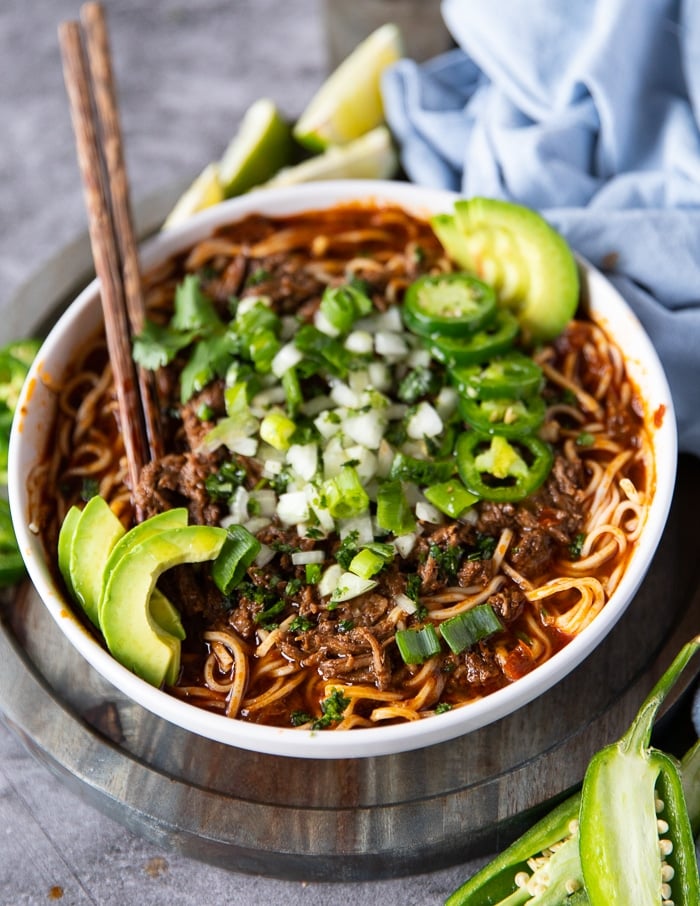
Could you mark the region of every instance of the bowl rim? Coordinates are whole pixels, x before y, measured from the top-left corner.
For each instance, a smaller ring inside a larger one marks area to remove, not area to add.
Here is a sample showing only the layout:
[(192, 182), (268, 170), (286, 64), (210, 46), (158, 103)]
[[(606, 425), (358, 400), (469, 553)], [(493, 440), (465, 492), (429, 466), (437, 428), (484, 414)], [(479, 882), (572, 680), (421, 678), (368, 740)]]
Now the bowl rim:
[[(628, 567), (613, 595), (589, 626), (546, 662), (516, 682), (468, 705), (416, 722), (356, 729), (338, 733), (264, 726), (208, 712), (151, 686), (116, 661), (72, 611), (72, 606), (53, 581), (38, 537), (30, 531), (24, 459), (32, 394), (40, 393), (42, 373), (46, 360), (54, 361), (67, 333), (91, 312), (99, 320), (98, 279), (92, 280), (62, 314), (47, 335), (31, 369), (20, 398), (10, 440), (8, 482), (10, 506), (20, 548), (30, 578), (45, 606), (70, 643), (104, 679), (142, 707), (179, 727), (223, 744), (266, 754), (302, 758), (343, 759), (390, 755), (442, 743), (497, 721), (524, 706), (565, 677), (593, 651), (627, 610), (646, 572), (663, 533), (675, 484), (678, 441), (672, 399), (664, 370), (648, 335), (617, 289), (585, 259), (576, 256), (586, 285), (594, 319), (606, 330), (624, 321), (626, 341), (633, 340), (633, 354), (626, 355), (626, 364), (636, 384), (654, 393), (654, 411), (665, 406), (663, 417), (652, 433), (655, 490), (645, 526)], [(139, 247), (143, 271), (183, 250), (218, 226), (254, 212), (282, 215), (304, 210), (317, 210), (355, 199), (394, 202), (420, 215), (450, 210), (459, 193), (390, 181), (342, 180), (255, 191), (197, 213), (183, 225), (154, 236)], [(605, 310), (595, 307), (600, 294), (606, 299)], [(645, 419), (650, 423), (653, 413), (648, 409)]]

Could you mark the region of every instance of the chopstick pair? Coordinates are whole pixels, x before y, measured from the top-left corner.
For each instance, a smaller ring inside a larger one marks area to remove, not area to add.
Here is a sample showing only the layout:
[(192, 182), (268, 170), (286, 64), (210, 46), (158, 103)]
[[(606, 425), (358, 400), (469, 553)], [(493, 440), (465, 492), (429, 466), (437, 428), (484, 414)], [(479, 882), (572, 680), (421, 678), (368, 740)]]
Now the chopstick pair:
[(99, 279), (108, 350), (114, 373), (118, 404), (132, 494), (136, 488), (143, 466), (162, 453), (154, 374), (136, 367), (132, 357), (131, 338), (142, 330), (145, 316), (139, 262), (132, 220), (127, 177), (105, 15), (100, 2), (87, 2), (80, 9), (80, 22), (68, 21), (59, 26), (59, 37), (63, 68), (88, 216), (90, 240), (95, 269)]

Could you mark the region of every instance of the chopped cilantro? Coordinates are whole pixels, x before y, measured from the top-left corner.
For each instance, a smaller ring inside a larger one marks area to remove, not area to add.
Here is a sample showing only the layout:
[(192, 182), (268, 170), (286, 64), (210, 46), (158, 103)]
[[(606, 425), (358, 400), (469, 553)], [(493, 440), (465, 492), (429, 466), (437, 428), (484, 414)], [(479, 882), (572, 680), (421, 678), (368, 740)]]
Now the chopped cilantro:
[(293, 711), (290, 716), (290, 722), (293, 727), (298, 727), (302, 726), (307, 723), (311, 722), (312, 718), (311, 715), (306, 712), (302, 711)]
[(438, 714), (444, 713), (452, 710), (452, 705), (446, 702), (440, 702), (435, 709), (435, 713)]
[(455, 579), (465, 550), (460, 546), (450, 546), (442, 548), (435, 544), (431, 544), (429, 550), (429, 556), (435, 560), (439, 568), (448, 579)]
[(312, 621), (298, 613), (289, 625), (288, 630), (291, 633), (305, 632), (313, 628), (314, 624)]
[(302, 587), (302, 583), (300, 579), (295, 578), (288, 581), (285, 587), (284, 592), (285, 596), (289, 597), (293, 597), (298, 594)]
[(246, 477), (246, 470), (234, 460), (222, 464), (219, 471), (208, 476), (205, 481), (205, 488), (210, 497), (214, 499), (229, 499), (238, 487), (244, 484)]
[(494, 555), (497, 543), (497, 539), (491, 535), (479, 534), (477, 538), (476, 548), (470, 551), (467, 555), (466, 559), (473, 561), (485, 560), (492, 559)]
[(576, 442), (577, 446), (586, 447), (590, 447), (595, 443), (595, 439), (594, 435), (588, 432), (582, 432), (576, 437)]
[(336, 562), (345, 570), (347, 570), (353, 558), (358, 552), (358, 546), (359, 532), (355, 530), (348, 533), (342, 541), (336, 555)]
[(354, 628), (354, 621), (350, 619), (346, 619), (338, 622), (337, 628), (339, 633), (346, 633), (350, 631)]
[(425, 397), (437, 394), (442, 384), (440, 377), (431, 368), (420, 367), (412, 369), (401, 382), (397, 392), (398, 397), (403, 403), (414, 404)]
[(268, 280), (273, 276), (267, 269), (260, 267), (251, 273), (248, 277), (246, 283), (247, 286), (255, 286)]
[(576, 560), (580, 559), (583, 545), (585, 541), (586, 537), (585, 533), (578, 533), (569, 545), (569, 552), (572, 560)]
[(263, 610), (255, 614), (255, 622), (263, 628), (268, 629), (275, 628), (278, 624), (276, 619), (286, 607), (286, 602), (279, 598), (275, 603)]
[(313, 729), (325, 729), (333, 723), (339, 722), (343, 718), (344, 712), (351, 703), (351, 699), (344, 695), (340, 689), (334, 689), (328, 697), (321, 702), (322, 717), (316, 719), (313, 723)]

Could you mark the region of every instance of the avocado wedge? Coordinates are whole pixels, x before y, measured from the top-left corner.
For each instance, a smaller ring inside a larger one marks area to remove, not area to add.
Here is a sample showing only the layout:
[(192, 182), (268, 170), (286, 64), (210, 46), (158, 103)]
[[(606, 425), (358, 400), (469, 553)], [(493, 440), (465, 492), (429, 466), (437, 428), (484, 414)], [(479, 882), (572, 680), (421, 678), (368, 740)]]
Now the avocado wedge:
[[(72, 589), (76, 598), (93, 624), (98, 627), (100, 626), (98, 613), (104, 570), (112, 549), (127, 531), (104, 499), (99, 496), (93, 496), (88, 502), (81, 512), (73, 530), (69, 558), (69, 585)], [(70, 522), (76, 518), (71, 515)]]
[(160, 575), (171, 567), (186, 563), (197, 563), (216, 558), (226, 538), (226, 529), (206, 526), (187, 526), (165, 530), (150, 536), (132, 548), (128, 557), (121, 557), (109, 575), (101, 604), (101, 628), (109, 650), (118, 661), (155, 687), (174, 683), (179, 672), (180, 641), (157, 624), (151, 612), (150, 602), (153, 590)]
[[(164, 530), (188, 526), (188, 512), (183, 506), (154, 515), (127, 531), (113, 547), (104, 570), (98, 614), (101, 623), (102, 603), (105, 587), (114, 568), (121, 558), (146, 539)], [(150, 600), (151, 613), (156, 623), (167, 632), (184, 641), (185, 633), (178, 611), (165, 595), (155, 587)]]
[(59, 570), (72, 597), (76, 599), (76, 596), (70, 571), (70, 564), (71, 552), (75, 530), (79, 521), (81, 514), (80, 508), (76, 506), (71, 506), (62, 522), (58, 540), (57, 553)]
[(538, 213), (523, 206), (500, 200), (475, 197), (455, 202), (453, 214), (445, 213), (435, 215), (431, 220), (431, 225), (446, 251), (456, 264), (473, 273), (496, 289), (500, 302), (518, 317), (525, 340), (532, 343), (550, 340), (558, 335), (575, 314), (579, 299), (579, 275), (575, 258), (564, 238)]

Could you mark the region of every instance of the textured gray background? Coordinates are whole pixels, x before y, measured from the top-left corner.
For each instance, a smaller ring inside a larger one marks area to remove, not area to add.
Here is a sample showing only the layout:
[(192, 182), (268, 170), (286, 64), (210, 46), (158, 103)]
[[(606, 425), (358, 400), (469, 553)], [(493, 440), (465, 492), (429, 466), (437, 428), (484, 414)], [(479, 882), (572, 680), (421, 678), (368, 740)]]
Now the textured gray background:
[[(157, 190), (186, 181), (223, 150), (247, 105), (261, 95), (272, 96), (290, 117), (298, 114), (324, 75), (325, 60), (320, 0), (106, 0), (118, 83), (133, 198), (137, 201)], [(0, 906), (56, 902), (70, 906), (102, 904), (144, 906), (215, 903), (242, 904), (368, 904), (437, 905), (467, 875), (466, 867), (392, 881), (340, 886), (278, 882), (215, 869), (160, 850), (130, 833), (85, 804), (29, 756), (19, 741), (0, 723)], [(25, 279), (85, 230), (84, 209), (61, 72), (56, 34), (58, 22), (78, 15), (79, 0), (0, 0), (0, 308), (8, 305)], [(61, 899), (52, 899), (53, 887), (62, 889)]]

